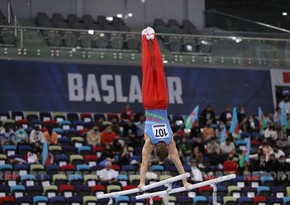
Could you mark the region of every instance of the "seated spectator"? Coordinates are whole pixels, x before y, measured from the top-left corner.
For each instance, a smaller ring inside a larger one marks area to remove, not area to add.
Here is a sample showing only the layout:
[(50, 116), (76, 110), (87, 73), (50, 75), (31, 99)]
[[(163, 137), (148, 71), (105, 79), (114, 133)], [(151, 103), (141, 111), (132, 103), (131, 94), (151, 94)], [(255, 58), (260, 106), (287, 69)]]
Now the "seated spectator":
[(220, 146), (218, 142), (217, 142), (215, 137), (212, 137), (208, 144), (207, 145), (207, 153), (210, 157), (211, 159), (211, 163), (214, 165), (218, 164), (220, 161)]
[(129, 161), (130, 157), (130, 153), (128, 149), (128, 146), (125, 144), (124, 144), (121, 149), (119, 156), (120, 156), (119, 163), (119, 164), (123, 165), (130, 164), (130, 159)]
[(100, 136), (101, 144), (103, 145), (108, 144), (115, 140), (117, 135), (116, 134), (113, 130), (112, 132), (112, 126), (110, 125), (109, 124), (103, 132), (101, 132)]
[(201, 137), (198, 135), (198, 137), (197, 135), (193, 144), (192, 145), (192, 149), (191, 147), (192, 153), (196, 146), (197, 148), (198, 146), (198, 150), (202, 153), (205, 153), (205, 146), (203, 142), (202, 141)]
[(223, 171), (229, 174), (236, 173), (237, 173), (238, 169), (238, 165), (236, 161), (235, 162), (233, 158), (233, 154), (229, 154), (228, 159), (224, 162), (223, 167)]
[(263, 150), (263, 154), (267, 155), (266, 156), (266, 161), (268, 161), (269, 157), (269, 156), (273, 151), (272, 147), (268, 144), (268, 142), (264, 139), (262, 143), (259, 147), (259, 149), (262, 149)]
[(120, 132), (121, 134), (120, 127), (121, 129), (120, 123), (119, 123), (117, 118), (113, 118), (111, 121), (112, 125), (111, 123), (112, 129), (112, 130), (116, 135), (116, 137), (120, 137)]
[(98, 173), (99, 179), (100, 177), (101, 184), (106, 185), (114, 184), (118, 184), (117, 182), (117, 178), (118, 174), (115, 170), (110, 167), (112, 167), (112, 163), (108, 161), (107, 163), (106, 161), (105, 168), (99, 171)]
[(121, 113), (120, 118), (121, 116), (121, 122), (125, 122), (125, 123), (129, 121), (129, 120), (133, 120), (134, 114), (131, 109), (130, 106), (130, 104), (126, 104), (122, 112)]
[(123, 138), (128, 145), (130, 146), (138, 144), (140, 145), (140, 144), (137, 138), (136, 137), (137, 128), (135, 124), (134, 124), (132, 120), (128, 120), (126, 124), (124, 124), (123, 129)]
[(113, 150), (110, 144), (106, 144), (105, 147), (104, 151), (103, 151), (98, 159), (98, 163), (101, 165), (104, 165), (107, 161), (114, 162), (115, 160), (114, 158), (115, 154), (115, 150)]
[(286, 159), (285, 155), (281, 155), (279, 159), (280, 167), (280, 171), (287, 172), (290, 170), (290, 165), (286, 160)]
[(280, 164), (278, 160), (276, 159), (274, 154), (270, 154), (269, 156), (269, 160), (266, 163), (265, 171), (266, 170), (268, 172), (273, 172), (271, 171), (275, 172), (280, 171)]
[(14, 134), (14, 140), (16, 144), (23, 144), (28, 142), (28, 136), (27, 132), (26, 132), (21, 124), (18, 127), (17, 131)]
[(224, 112), (222, 112), (219, 118), (219, 120), (224, 122), (225, 124), (228, 120), (229, 122), (232, 118), (231, 107), (232, 106), (228, 105), (227, 104), (226, 109)]
[(201, 136), (201, 129), (198, 121), (196, 121), (194, 125), (192, 127), (190, 132), (190, 136), (191, 140), (192, 138), (196, 138), (200, 136)]
[(238, 122), (241, 123), (247, 116), (245, 112), (245, 107), (241, 106), (240, 105), (239, 110), (237, 114)]
[(145, 122), (145, 117), (144, 115), (140, 115), (139, 117), (139, 121), (135, 123), (136, 129), (136, 134), (138, 139), (140, 139), (139, 141), (143, 140), (144, 136)]
[(225, 142), (223, 142), (220, 146), (222, 155), (223, 154), (227, 154), (225, 155), (234, 154), (236, 153), (236, 149), (234, 144), (230, 138), (231, 137), (227, 137)]
[(4, 128), (5, 129), (1, 130), (0, 135), (0, 143), (1, 147), (4, 145), (11, 144), (9, 145), (14, 145), (17, 143), (14, 140), (15, 136), (14, 138), (14, 132), (12, 128), (12, 125), (10, 123), (6, 123), (4, 124)]
[(249, 115), (246, 119), (245, 125), (243, 131), (246, 132), (252, 133), (253, 132), (259, 132), (259, 122), (256, 118), (255, 119), (253, 115)]
[(191, 151), (187, 141), (187, 137), (182, 137), (180, 143), (177, 144), (178, 149), (179, 153), (179, 157), (180, 157), (182, 163), (185, 163), (186, 161), (186, 157), (190, 155)]
[(258, 157), (258, 159), (253, 161), (253, 163), (251, 163), (251, 171), (265, 171), (266, 169), (266, 155), (262, 153), (263, 154), (259, 154)]
[(267, 118), (266, 116), (266, 121), (268, 126), (272, 123), (274, 123), (274, 127), (275, 125), (275, 121), (273, 112), (269, 112)]
[(279, 107), (277, 107), (275, 112), (274, 115), (274, 121), (276, 126), (279, 125), (280, 125), (281, 115), (281, 108)]
[(198, 167), (203, 168), (205, 168), (203, 164), (203, 154), (200, 152), (199, 147), (195, 147), (193, 150), (192, 154), (191, 155), (191, 159), (195, 159), (197, 163)]
[(204, 142), (208, 142), (209, 141), (211, 137), (215, 137), (215, 132), (214, 128), (211, 127), (212, 123), (211, 119), (210, 121), (209, 119), (206, 123), (206, 125), (203, 129), (203, 140)]
[(213, 124), (216, 124), (216, 115), (214, 111), (213, 110), (211, 105), (207, 105), (205, 109), (201, 112), (200, 117), (200, 122), (202, 127), (206, 126), (206, 122), (209, 120), (211, 120)]
[(46, 128), (48, 129), (46, 130), (48, 131), (44, 132), (44, 137), (48, 145), (56, 144), (58, 143), (58, 139), (57, 134), (56, 132), (53, 132), (53, 126), (48, 125)]
[(197, 166), (197, 161), (194, 159), (192, 159), (191, 162), (191, 181), (194, 183), (202, 182), (203, 181), (203, 177), (202, 173), (198, 167)]
[(41, 163), (41, 149), (37, 147), (33, 147), (32, 151), (27, 152), (27, 163), (30, 164), (37, 164)]
[(264, 133), (264, 135), (265, 139), (266, 139), (271, 142), (276, 142), (276, 141), (278, 137), (278, 133), (274, 122), (271, 122), (267, 128), (266, 129)]
[(44, 136), (43, 132), (41, 131), (39, 126), (35, 125), (37, 126), (34, 126), (34, 128), (31, 132), (29, 138), (30, 143), (34, 146), (37, 147), (42, 147), (43, 144), (45, 139)]
[(215, 131), (215, 136), (218, 138), (216, 139), (220, 139), (223, 131), (225, 129), (225, 125), (223, 121), (220, 121), (218, 125), (216, 130)]
[(100, 134), (99, 127), (100, 126), (96, 125), (87, 133), (87, 143), (88, 145), (97, 146), (95, 145), (100, 144)]
[(277, 160), (279, 160), (281, 156), (285, 156), (285, 153), (280, 149), (278, 145), (274, 145), (273, 147), (273, 151), (269, 154), (274, 154), (274, 155)]

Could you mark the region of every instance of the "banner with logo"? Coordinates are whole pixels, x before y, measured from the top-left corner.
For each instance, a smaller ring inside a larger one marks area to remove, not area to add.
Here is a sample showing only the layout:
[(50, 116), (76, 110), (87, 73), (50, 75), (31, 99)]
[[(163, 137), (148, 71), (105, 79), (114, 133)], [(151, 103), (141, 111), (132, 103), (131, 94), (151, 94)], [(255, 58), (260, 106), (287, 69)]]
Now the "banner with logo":
[[(143, 112), (142, 101), (142, 83), (141, 66), (76, 64), (72, 63), (50, 63), (19, 61), (7, 61), (1, 60), (0, 73), (1, 78), (0, 85), (0, 98), (1, 106), (0, 110), (5, 111), (40, 111), (73, 112), (114, 113), (119, 113), (123, 108), (126, 103), (130, 103), (133, 111), (138, 112)], [(234, 106), (245, 106), (247, 112), (256, 113), (258, 106), (262, 107), (265, 112), (272, 110), (273, 106), (270, 75), (269, 71), (251, 70), (228, 69), (185, 67), (169, 67), (165, 66), (165, 70), (169, 95), (169, 106), (168, 113), (173, 114), (189, 114), (195, 106), (199, 104), (201, 112), (207, 104), (212, 104), (214, 111), (218, 114), (225, 110), (227, 104)]]

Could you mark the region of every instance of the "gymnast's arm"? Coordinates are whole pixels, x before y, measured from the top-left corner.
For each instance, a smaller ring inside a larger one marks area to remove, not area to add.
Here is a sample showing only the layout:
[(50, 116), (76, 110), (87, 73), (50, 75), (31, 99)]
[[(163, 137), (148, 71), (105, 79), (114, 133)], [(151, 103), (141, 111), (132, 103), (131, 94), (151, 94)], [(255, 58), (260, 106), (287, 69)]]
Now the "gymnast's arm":
[(141, 191), (142, 189), (142, 188), (145, 184), (145, 179), (146, 173), (148, 169), (149, 164), (151, 160), (151, 155), (153, 150), (153, 146), (149, 138), (145, 133), (144, 135), (145, 139), (145, 143), (142, 150), (142, 161), (140, 171), (140, 183), (138, 187)]
[[(176, 149), (176, 145), (173, 139), (172, 139), (168, 147), (168, 150), (170, 158), (175, 165), (179, 173), (180, 174), (184, 174), (185, 172), (182, 164), (179, 157), (177, 147)], [(187, 182), (187, 179), (186, 178), (182, 180), (184, 186), (187, 190), (188, 188), (191, 184)]]

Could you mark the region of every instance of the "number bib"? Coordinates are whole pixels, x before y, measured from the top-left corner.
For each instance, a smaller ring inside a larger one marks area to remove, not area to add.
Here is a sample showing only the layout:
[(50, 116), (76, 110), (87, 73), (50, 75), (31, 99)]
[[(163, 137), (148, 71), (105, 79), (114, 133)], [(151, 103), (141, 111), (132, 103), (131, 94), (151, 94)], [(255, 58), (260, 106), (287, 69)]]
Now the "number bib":
[(165, 124), (156, 124), (152, 125), (152, 130), (155, 138), (165, 138), (169, 137), (169, 133), (167, 127), (167, 125)]

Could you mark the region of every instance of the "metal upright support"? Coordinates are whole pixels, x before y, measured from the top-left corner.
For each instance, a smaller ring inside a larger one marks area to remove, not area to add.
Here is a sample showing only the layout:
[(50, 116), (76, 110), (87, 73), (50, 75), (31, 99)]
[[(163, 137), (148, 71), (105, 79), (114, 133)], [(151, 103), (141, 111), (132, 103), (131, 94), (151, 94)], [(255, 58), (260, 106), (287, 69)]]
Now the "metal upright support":
[(7, 12), (8, 24), (12, 23), (11, 22), (11, 0), (7, 0)]
[(212, 197), (213, 201), (213, 205), (217, 205), (217, 188), (216, 183), (215, 183), (211, 185), (213, 188), (213, 192)]
[(107, 205), (113, 205), (113, 198), (111, 196), (110, 199)]

